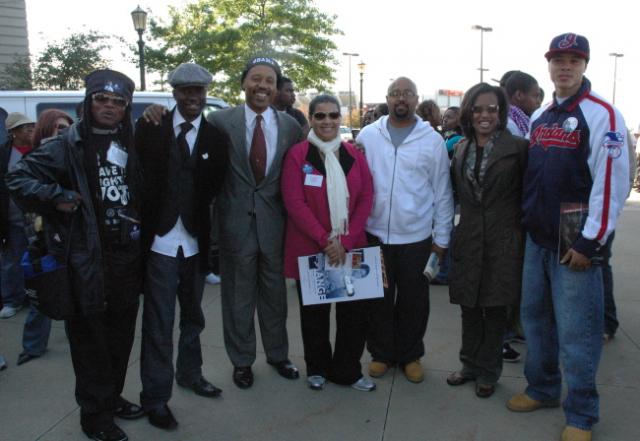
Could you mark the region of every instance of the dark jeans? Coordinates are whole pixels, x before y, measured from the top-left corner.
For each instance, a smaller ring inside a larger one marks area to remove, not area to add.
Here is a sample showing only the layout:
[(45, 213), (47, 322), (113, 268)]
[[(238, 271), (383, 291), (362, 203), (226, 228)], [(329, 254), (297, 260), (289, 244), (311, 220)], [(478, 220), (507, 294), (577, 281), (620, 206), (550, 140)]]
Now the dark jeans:
[(371, 300), (371, 308), (369, 332), (366, 346), (374, 360), (403, 366), (410, 362), (421, 358), (425, 352), (423, 340), (426, 331), (429, 312), (429, 281), (422, 273), (431, 252), (431, 238), (416, 243), (396, 245), (381, 245), (388, 285), (384, 292), (384, 299)]
[(367, 328), (367, 318), (369, 301), (365, 300), (336, 303), (336, 329), (335, 346), (332, 354), (330, 338), (330, 324), (331, 304), (312, 305), (302, 306), (300, 281), (296, 280), (296, 285), (300, 303), (301, 327), (303, 340), (304, 354), (308, 376), (317, 375), (322, 375), (337, 384), (349, 385), (354, 383), (362, 377), (360, 359), (364, 350)]
[(140, 269), (134, 265), (121, 266), (105, 252), (106, 311), (100, 313), (76, 317), (65, 321), (65, 327), (70, 346), (73, 365), (76, 377), (76, 399), (81, 409), (81, 426), (87, 431), (99, 431), (109, 426), (113, 421), (113, 413), (117, 398), (122, 394), (130, 353), (134, 339), (135, 326), (138, 308), (141, 276)]
[(602, 277), (603, 281), (604, 301), (604, 333), (614, 336), (619, 326), (617, 315), (616, 306), (613, 292), (614, 288), (612, 269), (610, 262), (612, 254), (612, 243), (616, 232), (612, 232), (603, 248)]
[(502, 344), (507, 321), (507, 306), (485, 307), (471, 307), (461, 306), (462, 314), (462, 345), (460, 351), (460, 359), (463, 365), (462, 373), (465, 377), (476, 379), (478, 383), (489, 384), (496, 384), (502, 372)]
[(41, 313), (32, 305), (30, 305), (29, 313), (25, 321), (22, 340), (23, 352), (33, 356), (39, 356), (43, 355), (47, 348), (51, 329), (51, 319)]
[(185, 259), (180, 251), (177, 257), (165, 256), (151, 251), (147, 261), (145, 291), (143, 309), (141, 366), (141, 377), (142, 381), (141, 404), (146, 410), (161, 407), (170, 400), (174, 376), (173, 359), (173, 336), (176, 296), (180, 304), (180, 335), (178, 343), (178, 355), (176, 365), (176, 378), (181, 381), (190, 382), (197, 379), (201, 375), (202, 357), (200, 340), (199, 336), (205, 325), (205, 321), (201, 306), (204, 284), (204, 274), (200, 271), (198, 254)]
[(8, 238), (6, 246), (0, 248), (0, 292), (3, 306), (10, 306), (16, 308), (21, 307), (25, 300), (24, 277), (22, 268), (20, 263), (28, 244), (23, 225), (9, 225), (8, 234)]

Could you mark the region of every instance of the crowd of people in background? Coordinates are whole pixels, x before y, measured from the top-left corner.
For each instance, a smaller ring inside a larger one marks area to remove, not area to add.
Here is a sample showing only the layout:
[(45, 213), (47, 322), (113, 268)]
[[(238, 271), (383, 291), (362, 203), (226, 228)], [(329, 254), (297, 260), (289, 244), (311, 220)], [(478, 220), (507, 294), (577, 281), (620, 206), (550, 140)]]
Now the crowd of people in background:
[[(479, 399), (494, 395), (505, 362), (517, 362), (521, 355), (509, 344), (515, 341), (529, 345), (525, 364), (526, 390), (510, 398), (506, 408), (517, 413), (559, 406), (563, 376), (566, 381), (564, 441), (589, 441), (600, 414), (595, 379), (603, 344), (616, 336), (617, 324), (610, 259), (616, 222), (635, 179), (633, 138), (618, 110), (594, 92), (585, 74), (590, 58), (589, 41), (571, 32), (553, 38), (545, 55), (554, 89), (552, 100), (543, 106), (543, 93), (534, 77), (518, 70), (506, 72), (498, 86), (480, 82), (467, 90), (460, 106), (442, 109), (432, 100), (420, 102), (416, 82), (401, 75), (388, 86), (385, 102), (366, 112), (356, 140), (342, 141), (340, 101), (332, 95), (320, 94), (311, 101), (307, 117), (295, 107), (294, 82), (283, 76), (277, 61), (263, 55), (249, 59), (239, 79), (246, 102), (230, 109), (203, 114), (211, 73), (195, 63), (180, 64), (168, 77), (176, 103), (173, 109), (152, 105), (134, 125), (130, 115), (134, 81), (114, 70), (97, 70), (86, 77), (86, 93), (77, 121), (59, 110), (44, 111), (36, 122), (21, 114), (9, 114), (5, 124), (11, 136), (0, 152), (1, 319), (11, 318), (27, 303), (20, 260), (35, 234), (43, 238), (50, 253), (63, 257), (66, 248), (75, 314), (64, 321), (75, 375), (81, 429), (93, 441), (126, 441), (128, 437), (115, 421), (147, 417), (150, 424), (166, 431), (179, 427), (168, 405), (174, 384), (207, 398), (218, 398), (223, 392), (203, 377), (200, 335), (206, 325), (201, 303), (210, 262), (212, 202), (218, 241), (224, 344), (233, 369), (230, 376), (237, 388), (250, 389), (254, 383), (257, 316), (267, 361), (282, 378), (297, 380), (300, 371), (289, 358), (286, 278), (296, 279), (308, 388), (322, 391), (330, 382), (366, 392), (376, 390), (375, 380), (397, 366), (412, 384), (423, 381), (430, 284), (448, 285), (450, 302), (461, 310), (460, 368), (443, 379), (454, 388), (473, 381)], [(329, 265), (344, 264), (347, 251), (368, 246), (380, 246), (386, 279), (383, 298), (336, 303), (336, 342), (330, 340), (331, 305), (303, 305), (297, 257), (324, 252)], [(31, 304), (17, 365), (45, 354), (52, 322)], [(142, 291), (142, 329), (140, 406), (122, 396)], [(567, 203), (585, 207), (582, 223), (565, 247), (561, 248)], [(430, 281), (422, 272), (432, 254), (440, 261), (440, 272)], [(177, 361), (173, 364), (175, 301), (180, 305)], [(366, 347), (372, 358), (364, 373), (360, 361)]]

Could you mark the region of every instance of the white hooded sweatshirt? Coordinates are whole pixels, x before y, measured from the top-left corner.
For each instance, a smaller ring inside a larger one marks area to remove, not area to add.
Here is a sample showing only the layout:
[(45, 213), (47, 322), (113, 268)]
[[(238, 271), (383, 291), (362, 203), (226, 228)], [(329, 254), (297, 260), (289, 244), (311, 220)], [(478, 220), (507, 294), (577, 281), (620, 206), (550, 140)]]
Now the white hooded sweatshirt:
[(387, 126), (389, 117), (385, 115), (374, 123), (363, 128), (355, 142), (364, 147), (366, 158), (373, 177), (374, 187), (374, 205), (367, 222), (366, 231), (376, 236), (385, 244), (406, 244), (418, 242), (433, 236), (434, 243), (443, 248), (448, 248), (450, 235), (453, 224), (454, 208), (447, 151), (443, 138), (428, 124), (416, 117), (416, 126), (398, 148), (393, 145)]

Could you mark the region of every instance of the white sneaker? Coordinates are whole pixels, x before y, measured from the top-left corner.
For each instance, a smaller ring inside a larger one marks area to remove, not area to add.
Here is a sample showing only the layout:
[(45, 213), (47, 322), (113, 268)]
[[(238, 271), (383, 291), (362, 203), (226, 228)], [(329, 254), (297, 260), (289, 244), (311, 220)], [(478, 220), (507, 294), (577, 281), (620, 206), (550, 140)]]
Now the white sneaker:
[(320, 375), (312, 375), (307, 378), (308, 387), (314, 390), (322, 390), (325, 384), (326, 384), (326, 378)]
[(211, 284), (213, 285), (218, 284), (221, 282), (220, 276), (217, 275), (212, 272), (210, 272), (206, 277), (205, 279), (206, 283)]
[(356, 390), (369, 392), (375, 390), (376, 386), (376, 384), (369, 378), (364, 376), (350, 386)]
[(0, 318), (4, 319), (9, 318), (15, 316), (17, 312), (22, 308), (20, 307), (15, 307), (7, 305), (3, 307), (0, 311)]

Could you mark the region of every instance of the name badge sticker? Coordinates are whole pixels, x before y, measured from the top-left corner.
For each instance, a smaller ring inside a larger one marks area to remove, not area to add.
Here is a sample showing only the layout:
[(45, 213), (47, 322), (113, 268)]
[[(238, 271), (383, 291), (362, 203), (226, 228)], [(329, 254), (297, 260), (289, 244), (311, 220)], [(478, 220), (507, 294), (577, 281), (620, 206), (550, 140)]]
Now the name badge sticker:
[(305, 177), (304, 185), (306, 186), (321, 187), (322, 185), (323, 179), (323, 175), (306, 174)]
[(122, 168), (125, 168), (127, 163), (128, 157), (128, 153), (119, 146), (119, 144), (112, 142), (107, 153), (107, 161), (112, 163)]

